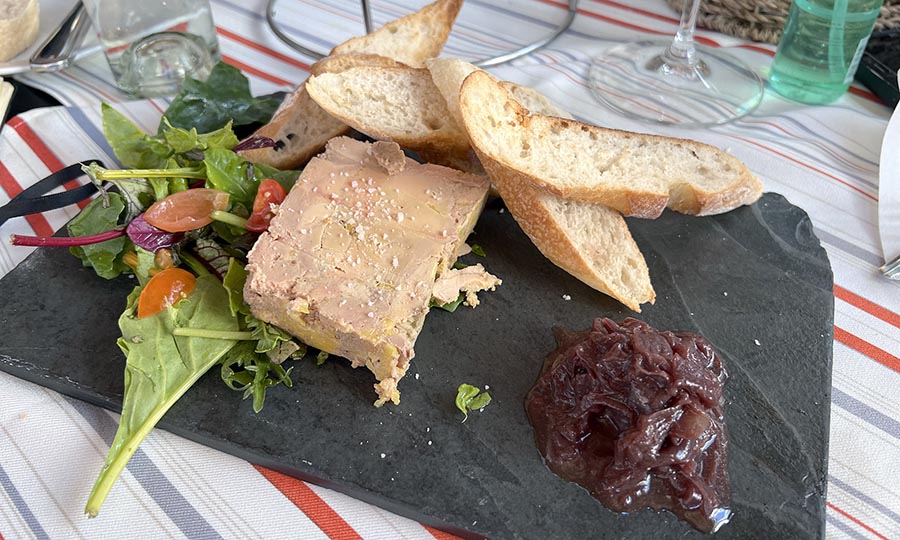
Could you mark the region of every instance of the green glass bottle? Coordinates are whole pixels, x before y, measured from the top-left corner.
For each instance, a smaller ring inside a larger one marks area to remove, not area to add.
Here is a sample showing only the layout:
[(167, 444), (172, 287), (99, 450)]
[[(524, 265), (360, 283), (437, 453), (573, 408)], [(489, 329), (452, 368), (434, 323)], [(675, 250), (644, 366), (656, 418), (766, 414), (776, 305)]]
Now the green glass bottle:
[(846, 91), (854, 76), (882, 4), (882, 0), (793, 0), (786, 25), (771, 68), (770, 85), (778, 93), (790, 99), (811, 104), (823, 104), (836, 100)]

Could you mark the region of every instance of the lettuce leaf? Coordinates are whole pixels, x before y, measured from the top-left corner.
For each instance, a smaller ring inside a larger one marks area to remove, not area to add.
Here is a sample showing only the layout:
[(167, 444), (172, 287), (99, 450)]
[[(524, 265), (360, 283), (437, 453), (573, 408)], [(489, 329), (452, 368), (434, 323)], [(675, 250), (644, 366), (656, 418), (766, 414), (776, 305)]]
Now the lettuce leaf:
[(165, 310), (149, 317), (137, 318), (136, 311), (141, 287), (135, 288), (128, 298), (127, 307), (118, 322), (123, 335), (117, 343), (126, 355), (125, 388), (121, 419), (115, 438), (89, 498), (85, 510), (90, 517), (96, 516), (111, 488), (142, 440), (176, 401), (207, 371), (216, 364), (236, 344), (234, 340), (174, 336), (174, 328), (199, 328), (226, 331), (238, 331), (238, 319), (232, 316), (228, 308), (228, 295), (221, 283), (213, 275), (199, 276), (193, 294)]
[(268, 122), (282, 101), (281, 98), (270, 96), (253, 97), (250, 91), (249, 80), (236, 68), (221, 62), (213, 68), (205, 83), (189, 77), (185, 81), (180, 93), (175, 97), (166, 111), (165, 116), (172, 126), (188, 129), (195, 128), (201, 132), (209, 132), (225, 126), (230, 120), (235, 125), (242, 125)]
[[(108, 204), (104, 205), (104, 198), (100, 197), (95, 199), (87, 206), (66, 226), (70, 236), (84, 236), (102, 233), (116, 228), (125, 206), (122, 196), (116, 193), (110, 193), (107, 198)], [(129, 270), (128, 266), (123, 262), (122, 257), (131, 243), (126, 237), (120, 237), (96, 244), (87, 245), (70, 248), (70, 252), (81, 260), (84, 266), (91, 266), (99, 276), (108, 279), (112, 279)]]

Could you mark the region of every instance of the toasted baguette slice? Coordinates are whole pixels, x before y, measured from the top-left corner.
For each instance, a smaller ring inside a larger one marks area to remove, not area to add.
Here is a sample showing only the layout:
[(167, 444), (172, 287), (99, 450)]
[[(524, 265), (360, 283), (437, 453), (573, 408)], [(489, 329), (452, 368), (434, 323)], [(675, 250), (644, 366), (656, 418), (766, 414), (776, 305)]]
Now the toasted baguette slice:
[[(350, 127), (340, 120), (329, 114), (316, 104), (306, 92), (305, 86), (302, 82), (282, 103), (269, 123), (257, 130), (253, 135), (268, 137), (276, 141), (276, 147), (244, 151), (240, 152), (243, 157), (253, 162), (264, 163), (280, 169), (293, 169), (302, 167), (306, 162), (321, 151), (327, 141), (350, 131)], [(311, 73), (339, 72), (362, 65), (386, 66), (403, 66), (391, 58), (370, 54), (346, 54), (326, 57), (311, 66)]]
[[(569, 201), (520, 179), (517, 172), (486, 156), (478, 156), (484, 159), (483, 164), (510, 212), (538, 249), (555, 264), (586, 284), (618, 300), (634, 311), (639, 312), (641, 303), (654, 302), (655, 294), (650, 280), (648, 267), (623, 218), (618, 212), (600, 204)], [(459, 102), (459, 89), (466, 77), (478, 68), (471, 64), (457, 60), (437, 59), (427, 63), (437, 85), (450, 103)], [(533, 113), (568, 118), (569, 114), (534, 89), (505, 81), (500, 83), (513, 94), (519, 102)]]
[(693, 141), (606, 129), (572, 120), (530, 113), (515, 100), (505, 88), (484, 72), (475, 72), (467, 77), (460, 94), (460, 105), (465, 125), (473, 144), (479, 153), (518, 171), (524, 180), (570, 200), (602, 203), (631, 216), (657, 218), (666, 206), (683, 213), (698, 215), (718, 214), (757, 200), (763, 191), (760, 181), (736, 158), (712, 146)]
[(350, 129), (347, 125), (324, 111), (310, 98), (302, 84), (287, 96), (270, 121), (255, 132), (254, 136), (269, 137), (276, 142), (276, 147), (239, 151), (240, 155), (249, 161), (266, 164), (283, 170), (300, 168), (323, 148), (324, 144), (332, 138), (348, 133)]
[[(329, 56), (313, 65), (310, 72), (314, 75), (330, 72), (339, 72), (361, 65), (393, 66), (407, 64), (421, 67), (425, 59), (439, 55), (462, 4), (462, 0), (438, 0), (416, 12), (391, 22), (369, 35), (351, 39), (335, 47)], [(322, 110), (308, 95), (302, 82), (284, 101), (268, 124), (258, 130), (255, 135), (269, 137), (276, 141), (276, 148), (245, 151), (240, 154), (250, 161), (263, 163), (282, 169), (299, 168), (320, 151), (331, 138), (348, 133), (350, 129), (345, 123)]]
[(335, 47), (329, 55), (336, 55), (350, 53), (361, 53), (376, 54), (392, 58), (407, 65), (420, 68), (424, 66), (425, 60), (439, 54), (450, 32), (456, 17), (464, 0), (437, 0), (414, 13), (390, 22), (370, 34), (350, 39)]
[(467, 134), (450, 114), (445, 99), (434, 83), (428, 70), (405, 67), (376, 67), (365, 66), (349, 69), (340, 73), (327, 73), (309, 78), (306, 84), (307, 92), (318, 105), (343, 122), (376, 139), (393, 141), (410, 150), (416, 151), (425, 161), (453, 166), (456, 161), (467, 160), (470, 147)]
[(634, 311), (641, 312), (640, 304), (655, 302), (655, 294), (649, 276), (649, 271), (643, 256), (632, 237), (625, 221), (619, 212), (599, 204), (566, 200), (545, 190), (535, 187), (520, 177), (519, 173), (486, 156), (480, 156), (484, 166), (510, 212), (541, 253), (558, 266), (591, 287), (616, 299)]

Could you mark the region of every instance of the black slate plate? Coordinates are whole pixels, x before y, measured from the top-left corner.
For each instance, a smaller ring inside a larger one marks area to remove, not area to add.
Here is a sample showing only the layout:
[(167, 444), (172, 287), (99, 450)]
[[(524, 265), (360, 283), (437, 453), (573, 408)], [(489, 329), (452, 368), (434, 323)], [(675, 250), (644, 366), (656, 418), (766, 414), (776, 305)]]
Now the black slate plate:
[[(495, 293), (482, 294), (483, 306), (450, 314), (437, 310), (430, 315), (417, 344), (417, 357), (401, 385), (402, 405), (375, 409), (371, 374), (335, 360), (318, 367), (306, 359), (295, 369), (296, 386), (272, 390), (260, 415), (220, 382), (217, 371), (204, 377), (163, 419), (162, 428), (243, 458), (330, 487), (404, 515), (457, 533), (501, 539), (694, 538), (702, 536), (669, 514), (646, 511), (627, 516), (610, 513), (578, 486), (561, 481), (543, 466), (524, 413), (523, 398), (538, 374), (544, 356), (554, 347), (551, 326), (584, 329), (599, 315), (621, 320), (632, 313), (544, 260), (508, 214), (493, 206), (481, 217), (474, 240), (487, 251), (486, 266), (505, 281)], [(657, 221), (631, 220), (634, 236), (645, 255), (658, 296), (655, 305), (646, 307), (641, 317), (659, 328), (702, 332), (723, 354), (731, 377), (727, 387), (727, 425), (731, 439), (730, 469), (735, 516), (716, 538), (813, 539), (823, 537), (831, 372), (833, 301), (831, 268), (804, 211), (769, 193), (758, 203), (718, 217), (694, 218), (668, 212)], [(106, 283), (63, 250), (39, 250), (0, 281), (0, 369), (75, 397), (113, 409), (120, 408), (123, 358), (116, 346), (116, 321), (132, 283), (128, 278)], [(460, 382), (489, 386), (494, 400), (483, 413), (473, 413), (465, 424), (453, 403)]]

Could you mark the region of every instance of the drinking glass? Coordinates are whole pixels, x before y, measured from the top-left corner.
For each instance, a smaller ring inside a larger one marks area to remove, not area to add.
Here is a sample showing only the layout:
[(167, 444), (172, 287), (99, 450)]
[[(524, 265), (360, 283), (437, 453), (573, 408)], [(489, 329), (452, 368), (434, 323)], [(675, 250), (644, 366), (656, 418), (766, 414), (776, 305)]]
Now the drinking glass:
[(648, 40), (618, 44), (592, 59), (589, 75), (590, 89), (601, 102), (618, 113), (637, 120), (689, 127), (709, 126), (725, 123), (748, 114), (760, 103), (763, 92), (763, 83), (758, 74), (737, 58), (719, 49), (697, 44), (694, 37), (700, 0), (684, 0), (679, 28), (673, 40)]
[(126, 93), (140, 97), (152, 97), (176, 94), (187, 75), (204, 81), (220, 57), (216, 33), (208, 0), (83, 0), (87, 9), (117, 84)]

